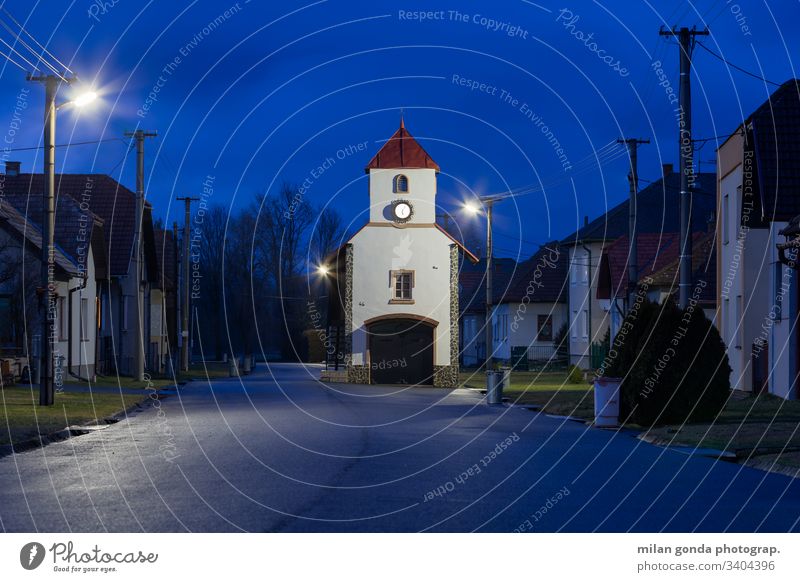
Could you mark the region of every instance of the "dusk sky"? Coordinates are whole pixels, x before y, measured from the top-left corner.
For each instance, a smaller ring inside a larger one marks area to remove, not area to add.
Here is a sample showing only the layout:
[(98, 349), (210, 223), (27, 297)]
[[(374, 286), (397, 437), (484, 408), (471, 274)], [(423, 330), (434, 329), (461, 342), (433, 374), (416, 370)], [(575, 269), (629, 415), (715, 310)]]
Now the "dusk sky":
[[(182, 222), (182, 206), (175, 197), (200, 194), (204, 180), (213, 175), (211, 203), (239, 209), (259, 193), (275, 194), (284, 181), (307, 185), (306, 198), (316, 206), (330, 203), (354, 229), (367, 221), (368, 185), (363, 166), (398, 127), (402, 109), (407, 127), (441, 167), (438, 202), (444, 211), (455, 212), (469, 193), (486, 194), (543, 183), (544, 189), (496, 207), (496, 253), (505, 256), (531, 256), (539, 243), (571, 234), (587, 215), (593, 219), (628, 196), (628, 158), (622, 155), (599, 168), (591, 163), (601, 148), (623, 136), (652, 139), (640, 151), (641, 188), (659, 177), (662, 163), (679, 163), (674, 107), (652, 64), (661, 60), (669, 85), (678, 93), (678, 49), (674, 40), (658, 36), (659, 26), (708, 26), (712, 34), (700, 41), (731, 63), (778, 84), (796, 76), (787, 47), (800, 46), (797, 26), (798, 4), (795, 0), (740, 3), (712, 0), (670, 2), (634, 1), (553, 3), (510, 0), (503, 2), (266, 2), (258, 1), (133, 2), (129, 0), (42, 2), (12, 0), (3, 6), (56, 57), (101, 93), (101, 105), (80, 113), (60, 111), (57, 143), (112, 140), (58, 149), (57, 171), (109, 173), (133, 190), (135, 156), (127, 155), (123, 132), (137, 128), (159, 131), (159, 138), (147, 141), (147, 191), (156, 217)], [(729, 135), (776, 87), (727, 66), (699, 45), (694, 54), (693, 98), (696, 139)], [(0, 71), (3, 108), (0, 129), (11, 149), (40, 146), (43, 86), (27, 82), (23, 71), (7, 62)], [(3, 158), (22, 161), (23, 172), (41, 172), (41, 151), (6, 151)], [(27, 104), (10, 145), (5, 126), (14, 118), (15, 96), (27, 90)], [(716, 145), (712, 140), (696, 153), (700, 171), (712, 171)], [(560, 157), (542, 127), (547, 126), (564, 150)], [(414, 12), (427, 11), (424, 22)]]

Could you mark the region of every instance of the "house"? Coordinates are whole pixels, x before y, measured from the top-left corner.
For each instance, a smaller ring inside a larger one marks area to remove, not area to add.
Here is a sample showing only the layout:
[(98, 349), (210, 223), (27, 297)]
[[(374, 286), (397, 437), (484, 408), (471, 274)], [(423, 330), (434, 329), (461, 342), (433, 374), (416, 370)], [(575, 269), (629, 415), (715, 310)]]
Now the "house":
[[(583, 227), (560, 242), (569, 259), (569, 287), (568, 294), (570, 362), (584, 369), (590, 368), (591, 345), (602, 340), (611, 322), (609, 300), (598, 298), (599, 266), (605, 247), (628, 233), (628, 212), (629, 200), (627, 199), (591, 222), (586, 218)], [(651, 183), (637, 193), (637, 234), (679, 232), (679, 210), (680, 174), (673, 171), (671, 164), (665, 164), (661, 178)], [(692, 232), (705, 232), (709, 221), (715, 214), (715, 173), (697, 173), (692, 200)]]
[[(493, 259), (493, 297), (492, 334), (494, 359), (508, 362), (524, 348), (528, 360), (545, 362), (555, 354), (554, 339), (559, 330), (567, 323), (567, 285), (568, 261), (558, 242), (554, 241), (544, 245), (530, 258), (520, 263), (508, 258)], [(463, 365), (471, 367), (482, 365), (485, 360), (486, 282), (486, 260), (472, 266), (465, 265), (461, 272), (462, 332), (461, 349)]]
[[(56, 199), (68, 196), (74, 200), (82, 212), (87, 212), (102, 219), (105, 251), (99, 295), (100, 313), (100, 336), (96, 362), (97, 372), (103, 374), (117, 373), (130, 375), (134, 374), (134, 358), (137, 322), (141, 320), (144, 337), (145, 354), (152, 348), (150, 340), (150, 310), (144, 308), (141, 318), (138, 312), (137, 294), (141, 288), (143, 306), (149, 305), (151, 288), (157, 281), (157, 263), (151, 205), (145, 201), (142, 222), (142, 240), (141, 259), (144, 263), (142, 281), (137, 280), (135, 248), (136, 228), (136, 194), (109, 176), (101, 174), (55, 174)], [(19, 162), (6, 162), (6, 172), (3, 178), (3, 191), (7, 197), (20, 196), (29, 200), (41, 199), (44, 186), (43, 174), (20, 173)]]
[(797, 378), (798, 374), (797, 302), (798, 292), (796, 270), (782, 263), (778, 245), (784, 242), (783, 232), (800, 211), (800, 82), (795, 79), (784, 83), (735, 130), (719, 148), (717, 153), (718, 175), (717, 190), (720, 218), (717, 234), (717, 300), (719, 309), (718, 326), (727, 350), (732, 371), (731, 384), (734, 389), (757, 392), (765, 391), (789, 399), (798, 398)]
[[(54, 258), (55, 263), (51, 330), (53, 341), (54, 383), (57, 390), (69, 376), (85, 379), (93, 378), (96, 372), (98, 327), (98, 283), (105, 275), (105, 250), (102, 220), (69, 197), (62, 196), (55, 203)], [(7, 268), (0, 283), (0, 319), (3, 323), (2, 342), (4, 350), (13, 350), (32, 357), (38, 355), (41, 345), (42, 308), (39, 291), (42, 287), (41, 272), (43, 201), (41, 196), (26, 197), (14, 194), (7, 194), (0, 199), (0, 245), (3, 265)]]
[[(642, 233), (637, 236), (637, 260), (638, 280), (636, 289), (648, 300), (659, 303), (671, 299), (677, 303), (681, 234), (677, 232), (666, 233)], [(625, 314), (625, 300), (628, 293), (629, 236), (624, 235), (603, 249), (598, 270), (597, 298), (601, 309), (609, 315), (610, 336), (615, 336), (621, 325)], [(707, 231), (693, 233), (693, 280), (695, 284), (691, 296), (701, 307), (712, 322), (716, 314), (716, 277), (715, 222), (710, 222)]]
[(365, 170), (369, 177), (369, 221), (337, 251), (328, 266), (330, 283), (328, 317), (328, 337), (336, 339), (337, 351), (342, 353), (344, 368), (340, 373), (326, 374), (323, 378), (359, 383), (457, 386), (459, 365), (458, 282), (459, 263), (464, 256), (471, 260), (478, 260), (436, 223), (436, 196), (439, 167), (408, 131), (401, 120), (400, 127), (367, 164)]

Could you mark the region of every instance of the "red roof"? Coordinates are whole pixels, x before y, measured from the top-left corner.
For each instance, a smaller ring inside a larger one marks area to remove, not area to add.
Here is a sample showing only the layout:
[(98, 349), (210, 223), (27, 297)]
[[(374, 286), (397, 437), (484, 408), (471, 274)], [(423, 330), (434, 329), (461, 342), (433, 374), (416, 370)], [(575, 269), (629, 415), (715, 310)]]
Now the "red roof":
[(407, 130), (402, 120), (400, 127), (375, 155), (365, 168), (365, 172), (369, 173), (369, 169), (384, 168), (427, 168), (434, 169), (438, 172), (440, 168)]

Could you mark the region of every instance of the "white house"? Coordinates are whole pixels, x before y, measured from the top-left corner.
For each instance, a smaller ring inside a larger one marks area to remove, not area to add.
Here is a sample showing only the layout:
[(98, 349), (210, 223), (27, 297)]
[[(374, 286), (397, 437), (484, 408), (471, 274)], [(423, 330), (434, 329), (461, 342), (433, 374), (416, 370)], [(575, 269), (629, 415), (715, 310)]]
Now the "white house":
[(797, 270), (781, 263), (777, 247), (784, 240), (780, 233), (791, 219), (800, 213), (800, 171), (796, 153), (800, 144), (800, 81), (792, 80), (783, 84), (768, 100), (752, 113), (720, 147), (717, 153), (718, 174), (717, 195), (720, 219), (717, 232), (717, 273), (718, 326), (727, 350), (732, 371), (731, 384), (734, 389), (757, 392), (766, 390), (781, 397), (794, 399), (798, 397), (797, 375), (800, 370), (798, 354), (797, 307), (798, 295)]
[[(493, 287), (492, 334), (494, 359), (504, 361), (514, 360), (524, 351), (528, 360), (544, 364), (555, 355), (554, 339), (559, 331), (567, 322), (567, 255), (556, 240), (543, 246), (530, 258), (520, 263), (508, 258), (493, 259)], [(485, 346), (486, 294), (485, 278), (486, 262), (482, 261), (474, 266), (465, 265), (461, 275), (462, 331), (461, 348), (463, 365), (471, 367), (482, 365), (486, 356)]]
[[(336, 253), (329, 316), (330, 329), (339, 327), (341, 332), (331, 331), (330, 336), (341, 337), (340, 347), (345, 365), (344, 370), (324, 377), (360, 383), (456, 386), (458, 381), (459, 358), (458, 325), (458, 276), (461, 245), (436, 224), (436, 202), (438, 166), (406, 129), (402, 121), (400, 127), (365, 167), (369, 177), (369, 221)], [(470, 260), (478, 260), (467, 251)]]
[[(587, 216), (584, 226), (560, 242), (569, 256), (569, 284), (568, 297), (570, 362), (586, 370), (599, 362), (591, 362), (591, 345), (601, 342), (612, 321), (612, 305), (608, 298), (598, 298), (598, 289), (601, 258), (606, 247), (620, 237), (628, 233), (628, 210), (629, 200), (627, 198), (606, 213), (590, 222)], [(672, 164), (664, 164), (663, 177), (636, 193), (637, 209), (636, 232), (640, 234), (672, 232), (679, 231), (679, 210), (680, 174), (672, 171)], [(715, 210), (714, 195), (715, 173), (697, 173), (692, 204), (692, 233), (706, 232), (709, 219), (713, 217)]]
[[(54, 383), (57, 389), (71, 377), (87, 379), (96, 374), (97, 353), (99, 290), (98, 280), (105, 274), (105, 251), (102, 220), (66, 195), (58, 198), (55, 210), (54, 242), (56, 247), (51, 331), (53, 343)], [(10, 194), (3, 197), (2, 223), (3, 239), (3, 262), (13, 268), (13, 276), (5, 277), (0, 289), (0, 298), (7, 297), (7, 302), (0, 301), (0, 306), (8, 309), (1, 320), (11, 327), (3, 332), (5, 346), (21, 350), (24, 354), (33, 356), (41, 340), (41, 313), (35, 291), (40, 286), (42, 197)]]

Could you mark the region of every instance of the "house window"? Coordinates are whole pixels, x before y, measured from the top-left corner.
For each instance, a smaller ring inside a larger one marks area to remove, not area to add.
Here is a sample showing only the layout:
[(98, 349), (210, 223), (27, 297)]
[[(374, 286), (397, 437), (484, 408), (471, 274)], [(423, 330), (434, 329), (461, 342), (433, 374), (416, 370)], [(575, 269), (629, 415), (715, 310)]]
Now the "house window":
[(69, 321), (68, 323), (65, 297), (60, 296), (56, 298), (56, 312), (59, 340), (66, 340), (69, 332), (68, 327)]
[(722, 221), (722, 230), (723, 244), (727, 245), (729, 242), (729, 223), (730, 225), (729, 209), (730, 203), (728, 194), (725, 194), (723, 198)]
[(0, 298), (0, 346), (14, 346), (16, 338), (13, 319), (12, 302), (10, 295), (2, 295)]
[(579, 254), (575, 253), (573, 257), (571, 273), (571, 282), (573, 285), (580, 284), (588, 284), (588, 254)]
[(552, 319), (550, 315), (538, 315), (538, 330), (537, 341), (553, 341), (552, 323)]
[(735, 309), (736, 307), (736, 312), (733, 324), (736, 326), (735, 339), (735, 348), (742, 349), (743, 343), (743, 330), (744, 326), (743, 315), (743, 295), (737, 295)]
[(406, 193), (409, 191), (408, 186), (408, 179), (405, 175), (399, 174), (394, 177), (393, 189), (395, 193)]
[(413, 301), (414, 272), (407, 270), (391, 271), (392, 293), (392, 298), (391, 303), (412, 303)]
[(577, 339), (578, 312), (577, 310), (573, 310), (572, 314), (571, 335), (572, 339)]
[(582, 318), (581, 323), (582, 321), (581, 329), (583, 338), (588, 338), (589, 333), (588, 322), (589, 322), (588, 317), (588, 310), (582, 310)]

